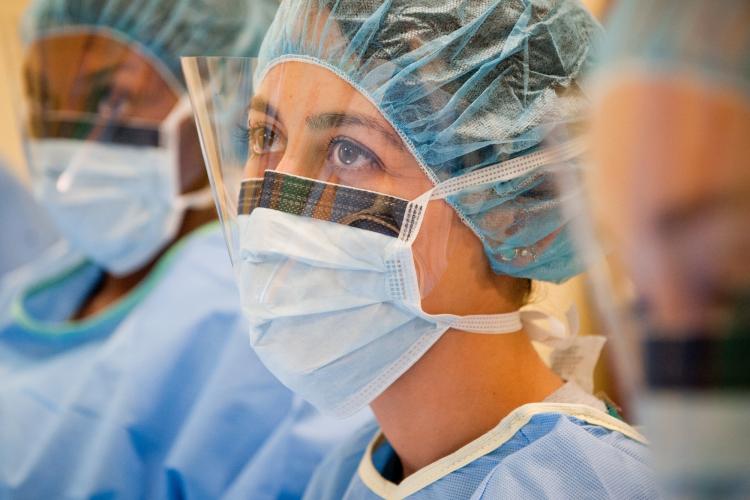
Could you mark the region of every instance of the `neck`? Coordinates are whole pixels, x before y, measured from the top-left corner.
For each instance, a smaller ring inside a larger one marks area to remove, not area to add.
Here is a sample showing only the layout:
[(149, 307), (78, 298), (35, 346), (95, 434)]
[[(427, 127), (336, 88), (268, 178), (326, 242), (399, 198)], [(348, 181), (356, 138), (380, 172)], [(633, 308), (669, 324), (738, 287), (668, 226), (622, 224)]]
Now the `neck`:
[(514, 409), (526, 403), (541, 401), (561, 386), (563, 381), (542, 362), (524, 331), (499, 335), (477, 334), (449, 330), (424, 356), (370, 405), (387, 439), (401, 460), (405, 477), (462, 447), (490, 430)]
[(143, 266), (124, 276), (117, 276), (107, 273), (104, 276), (100, 285), (88, 298), (73, 318), (75, 320), (80, 320), (94, 315), (104, 310), (127, 294), (141, 283), (150, 273), (156, 264), (175, 242), (198, 227), (212, 220), (214, 216), (213, 208), (202, 210), (190, 210), (186, 212), (179, 230), (173, 239), (153, 258)]

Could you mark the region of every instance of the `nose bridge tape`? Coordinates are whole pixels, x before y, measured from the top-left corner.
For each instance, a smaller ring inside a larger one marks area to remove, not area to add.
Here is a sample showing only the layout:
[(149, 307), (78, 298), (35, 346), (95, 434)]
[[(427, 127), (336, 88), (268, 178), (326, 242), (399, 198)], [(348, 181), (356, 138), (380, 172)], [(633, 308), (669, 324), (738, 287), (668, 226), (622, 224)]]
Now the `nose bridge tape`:
[(248, 214), (256, 208), (268, 208), (300, 216), (323, 220), (374, 232), (395, 238), (401, 233), (409, 201), (372, 191), (324, 182), (275, 171), (267, 170), (263, 178), (249, 179), (242, 182), (238, 207), (238, 214)]

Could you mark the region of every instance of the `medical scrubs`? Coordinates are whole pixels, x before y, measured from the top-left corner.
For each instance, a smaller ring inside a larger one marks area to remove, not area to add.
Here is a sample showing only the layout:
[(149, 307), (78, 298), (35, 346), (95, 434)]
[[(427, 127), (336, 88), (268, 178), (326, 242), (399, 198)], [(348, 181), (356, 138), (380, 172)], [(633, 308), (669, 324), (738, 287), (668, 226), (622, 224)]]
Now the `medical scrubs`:
[(30, 261), (34, 260), (59, 239), (58, 233), (44, 209), (38, 204), (29, 191), (11, 172), (10, 167), (0, 158), (0, 240), (0, 279), (8, 273)]
[(628, 498), (653, 498), (658, 497), (649, 468), (643, 437), (634, 429), (608, 412), (601, 402), (569, 382), (543, 402), (521, 406), (507, 416), (493, 429), (460, 449), (400, 481), (400, 463), (392, 448), (373, 422), (364, 426), (329, 456), (316, 472), (305, 494), (305, 500), (332, 499), (358, 500), (383, 498), (438, 499), (454, 500), (471, 499)]
[(0, 498), (226, 498), (279, 499), (300, 497), (314, 469), (327, 451), (364, 420), (341, 422), (325, 419), (276, 381), (253, 354), (239, 306), (237, 292), (220, 229), (215, 223), (191, 233), (168, 251), (139, 286), (107, 310), (78, 322), (69, 319), (101, 281), (102, 271), (85, 261), (27, 287), (13, 299), (0, 328)]

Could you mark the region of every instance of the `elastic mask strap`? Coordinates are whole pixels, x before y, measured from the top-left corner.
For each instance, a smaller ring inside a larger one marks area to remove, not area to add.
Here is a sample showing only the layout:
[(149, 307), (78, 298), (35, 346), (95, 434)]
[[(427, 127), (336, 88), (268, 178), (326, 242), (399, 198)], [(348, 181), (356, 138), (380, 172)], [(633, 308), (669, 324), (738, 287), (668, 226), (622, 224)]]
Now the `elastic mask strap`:
[(435, 320), (447, 323), (454, 329), (466, 332), (488, 334), (503, 334), (516, 332), (522, 329), (521, 315), (519, 310), (514, 312), (490, 315), (479, 315), (459, 316), (446, 314), (430, 316)]
[(427, 205), (434, 195), (435, 187), (433, 188), (419, 196), (419, 197), (409, 202), (405, 210), (403, 222), (398, 239), (408, 245), (412, 244), (418, 233), (425, 214)]
[(160, 147), (175, 147), (178, 137), (178, 129), (181, 122), (186, 118), (192, 116), (192, 112), (189, 98), (187, 94), (183, 94), (167, 116), (162, 122), (159, 127), (160, 137)]
[(537, 151), (529, 154), (476, 170), (470, 173), (449, 179), (436, 185), (433, 191), (431, 199), (442, 199), (471, 187), (476, 187), (511, 180), (527, 174), (540, 167), (573, 159), (584, 153), (586, 149), (585, 141), (581, 139), (575, 139), (559, 145)]
[(179, 208), (184, 210), (187, 209), (201, 209), (210, 207), (213, 203), (213, 199), (210, 185), (195, 191), (179, 195), (177, 198), (177, 203)]
[(159, 128), (159, 147), (165, 149), (168, 154), (168, 169), (169, 181), (171, 185), (172, 195), (180, 203), (186, 203), (179, 201), (184, 195), (180, 195), (179, 148), (179, 126), (184, 119), (191, 116), (191, 107), (188, 95), (184, 93), (165, 119), (164, 119)]
[(412, 244), (418, 233), (429, 201), (442, 199), (470, 188), (510, 180), (524, 175), (540, 167), (576, 158), (585, 152), (586, 147), (584, 139), (576, 139), (556, 146), (540, 150), (530, 154), (476, 170), (476, 171), (441, 182), (408, 204), (399, 236), (399, 240), (408, 245)]

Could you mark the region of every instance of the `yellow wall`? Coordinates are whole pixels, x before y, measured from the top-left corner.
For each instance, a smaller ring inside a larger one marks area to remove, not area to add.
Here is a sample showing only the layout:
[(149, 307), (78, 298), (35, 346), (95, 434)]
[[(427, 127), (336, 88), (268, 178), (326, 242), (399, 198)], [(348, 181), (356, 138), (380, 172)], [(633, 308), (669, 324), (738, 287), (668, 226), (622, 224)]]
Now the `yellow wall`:
[(26, 179), (25, 161), (23, 157), (20, 143), (19, 126), (17, 119), (17, 110), (14, 103), (18, 98), (18, 89), (16, 83), (20, 73), (19, 63), (20, 51), (20, 41), (18, 37), (18, 23), (20, 16), (29, 0), (1, 0), (0, 5), (0, 74), (3, 78), (0, 78), (0, 155), (4, 158), (19, 177)]

